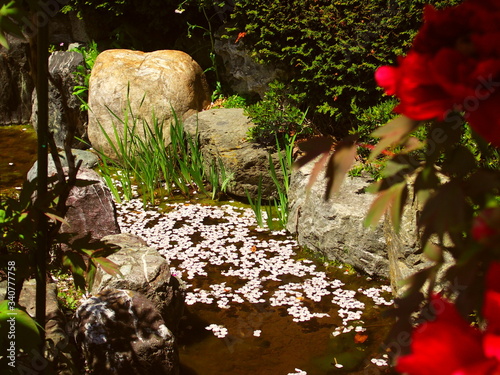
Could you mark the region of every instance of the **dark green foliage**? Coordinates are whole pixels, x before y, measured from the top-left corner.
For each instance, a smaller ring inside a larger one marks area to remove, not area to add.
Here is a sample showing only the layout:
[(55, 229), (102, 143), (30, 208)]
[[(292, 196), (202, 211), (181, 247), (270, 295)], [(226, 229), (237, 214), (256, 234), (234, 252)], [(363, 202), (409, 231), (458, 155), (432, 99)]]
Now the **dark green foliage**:
[[(178, 4), (177, 0), (151, 0), (146, 2), (135, 0), (130, 1), (120, 0), (72, 0), (63, 8), (63, 12), (75, 11), (82, 18), (105, 34), (110, 34), (105, 38), (113, 42), (109, 47), (120, 47), (147, 50), (160, 49), (162, 44), (171, 42), (169, 37), (175, 29), (180, 30), (181, 21), (174, 12)], [(93, 39), (97, 35), (91, 35)]]
[[(200, 26), (208, 29), (207, 18), (201, 7), (203, 2), (199, 0), (150, 0), (146, 1), (136, 0), (70, 0), (64, 8), (63, 12), (75, 12), (89, 24), (99, 31), (101, 38), (97, 38), (97, 35), (89, 35), (106, 48), (129, 48), (144, 51), (150, 51), (162, 49), (178, 49), (185, 50), (185, 43), (179, 40), (188, 36), (188, 24)], [(211, 2), (204, 5), (208, 17), (214, 30), (221, 26), (227, 10)], [(191, 41), (192, 48), (200, 48), (198, 43)], [(197, 52), (192, 50), (187, 52), (194, 56)], [(201, 30), (195, 37), (202, 36)], [(176, 10), (183, 10), (177, 13)]]
[(397, 99), (391, 98), (386, 100), (385, 100), (378, 104), (368, 108), (358, 108), (355, 103), (352, 103), (351, 114), (354, 115), (355, 123), (351, 132), (352, 134), (356, 133), (358, 135), (361, 142), (366, 142), (373, 141), (373, 137), (369, 135), (377, 128), (384, 125), (397, 115), (392, 111), (398, 102)]
[(304, 125), (306, 113), (297, 107), (297, 104), (283, 83), (278, 82), (274, 82), (269, 84), (269, 89), (262, 100), (246, 108), (245, 112), (252, 120), (255, 125), (249, 129), (249, 136), (252, 140), (265, 145), (275, 145), (277, 136), (279, 141), (283, 140), (285, 135), (292, 134), (308, 133), (311, 129)]
[[(316, 117), (336, 122), (335, 128), (350, 127), (352, 122), (351, 103), (364, 109), (380, 101), (381, 91), (377, 91), (373, 76), (377, 66), (396, 63), (396, 57), (405, 53), (421, 23), (422, 9), (428, 1), (384, 0), (342, 0), (338, 1), (316, 0), (251, 0), (237, 0), (233, 14), (234, 26), (226, 30), (231, 35), (244, 31), (248, 34), (244, 38), (245, 45), (252, 49), (259, 59), (283, 66), (290, 72), (289, 83), (298, 94), (297, 99), (316, 114), (324, 114)], [(459, 3), (460, 0), (429, 1), (439, 7)]]
[(76, 72), (74, 72), (74, 76), (79, 82), (79, 84), (75, 86), (73, 91), (73, 95), (77, 96), (81, 102), (80, 109), (84, 111), (89, 109), (88, 102), (88, 93), (90, 77), (91, 71), (94, 65), (96, 59), (100, 52), (99, 51), (96, 42), (91, 42), (88, 46), (80, 47), (72, 50), (82, 54), (84, 61), (84, 65), (79, 65)]

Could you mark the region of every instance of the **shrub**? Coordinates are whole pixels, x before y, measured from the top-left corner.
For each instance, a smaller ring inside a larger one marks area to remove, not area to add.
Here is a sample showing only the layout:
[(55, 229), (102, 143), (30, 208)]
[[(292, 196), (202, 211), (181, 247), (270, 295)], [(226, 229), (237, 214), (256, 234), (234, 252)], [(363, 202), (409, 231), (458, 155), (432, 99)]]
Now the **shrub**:
[(269, 89), (262, 100), (252, 105), (248, 106), (245, 110), (245, 114), (251, 118), (255, 126), (249, 129), (249, 138), (254, 141), (266, 145), (275, 145), (277, 136), (279, 141), (283, 141), (285, 134), (293, 134), (308, 133), (311, 129), (304, 125), (306, 113), (297, 107), (297, 103), (294, 102), (293, 97), (288, 91), (283, 83), (278, 82), (274, 82), (269, 84)]
[(84, 61), (84, 65), (79, 65), (76, 72), (74, 72), (74, 76), (78, 79), (80, 84), (75, 86), (73, 91), (73, 95), (77, 96), (81, 102), (80, 109), (82, 111), (86, 111), (89, 109), (88, 102), (88, 94), (90, 75), (96, 59), (99, 54), (99, 51), (96, 43), (93, 41), (88, 46), (78, 47), (71, 50), (82, 54)]
[[(397, 0), (388, 1), (374, 0), (289, 0), (284, 2), (276, 0), (258, 0), (252, 1), (236, 0), (233, 14), (234, 24), (226, 28), (227, 34), (232, 35), (241, 32), (247, 32), (244, 41), (260, 60), (284, 66), (290, 73), (289, 83), (297, 93), (296, 98), (304, 108), (310, 107), (315, 114), (317, 122), (324, 120), (327, 124), (336, 121), (335, 130), (351, 126), (353, 119), (351, 112), (351, 102), (358, 107), (364, 108), (375, 105), (382, 95), (377, 89), (373, 77), (373, 72), (378, 66), (395, 63), (396, 58), (407, 50), (420, 24), (423, 7), (428, 1), (420, 0), (413, 1)], [(435, 1), (430, 1), (438, 7), (459, 3), (461, 0)]]
[(396, 116), (396, 114), (392, 111), (397, 103), (397, 99), (391, 98), (392, 99), (385, 100), (373, 106), (366, 108), (360, 108), (354, 103), (352, 103), (351, 113), (355, 119), (355, 126), (350, 132), (351, 134), (355, 133), (358, 134), (360, 141), (365, 142), (371, 142), (373, 139), (370, 135), (375, 129), (383, 125)]

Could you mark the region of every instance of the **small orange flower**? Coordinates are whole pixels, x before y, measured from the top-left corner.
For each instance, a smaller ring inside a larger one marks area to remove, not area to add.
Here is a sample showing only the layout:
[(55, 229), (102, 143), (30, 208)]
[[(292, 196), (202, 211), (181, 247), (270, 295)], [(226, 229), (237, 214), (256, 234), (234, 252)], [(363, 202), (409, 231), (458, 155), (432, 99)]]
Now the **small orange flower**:
[(238, 43), (239, 40), (245, 37), (247, 33), (245, 32), (240, 32), (238, 35), (236, 41), (235, 39), (235, 43)]

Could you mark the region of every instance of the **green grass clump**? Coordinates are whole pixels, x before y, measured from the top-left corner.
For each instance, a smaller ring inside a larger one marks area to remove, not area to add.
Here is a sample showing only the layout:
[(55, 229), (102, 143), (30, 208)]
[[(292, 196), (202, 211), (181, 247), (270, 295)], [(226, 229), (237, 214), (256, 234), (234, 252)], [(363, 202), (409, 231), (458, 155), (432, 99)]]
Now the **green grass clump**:
[[(129, 101), (127, 108), (122, 117), (114, 113), (113, 134), (108, 134), (101, 125), (102, 132), (116, 157), (112, 159), (103, 153), (98, 151), (102, 159), (101, 172), (117, 201), (121, 203), (122, 197), (129, 201), (134, 195), (133, 186), (137, 186), (145, 206), (148, 204), (155, 205), (163, 198), (178, 192), (188, 198), (195, 191), (211, 196), (214, 200), (220, 193), (225, 193), (232, 178), (226, 171), (221, 160), (206, 160), (201, 152), (197, 134), (193, 136), (186, 133), (181, 120), (173, 113), (173, 119), (170, 125), (170, 142), (167, 142), (167, 137), (164, 131), (164, 125), (153, 112), (150, 120), (136, 118), (133, 114)], [(117, 188), (115, 180), (119, 181), (121, 189)], [(118, 168), (117, 174), (112, 172)]]

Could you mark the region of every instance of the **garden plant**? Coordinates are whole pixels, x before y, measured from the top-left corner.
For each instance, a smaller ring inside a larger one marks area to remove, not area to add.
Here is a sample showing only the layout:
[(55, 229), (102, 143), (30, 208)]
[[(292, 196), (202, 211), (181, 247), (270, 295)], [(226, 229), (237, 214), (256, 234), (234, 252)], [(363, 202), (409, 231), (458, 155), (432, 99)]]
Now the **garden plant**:
[[(424, 1), (393, 0), (287, 1), (160, 1), (142, 2), (72, 0), (64, 10), (76, 10), (82, 14), (101, 9), (114, 16), (114, 46), (144, 46), (143, 50), (156, 48), (155, 40), (143, 41), (145, 33), (133, 25), (146, 24), (174, 46), (171, 29), (182, 23), (187, 30), (210, 38), (208, 70), (216, 76), (216, 95), (222, 92), (214, 51), (214, 31), (230, 17), (224, 38), (239, 37), (258, 61), (287, 66), (289, 75), (281, 82), (272, 83), (264, 100), (246, 109), (257, 125), (249, 134), (256, 141), (277, 145), (285, 184), (281, 185), (270, 161), (270, 171), (278, 189), (275, 210), (282, 225), (286, 222), (287, 193), (294, 138), (313, 133), (305, 117), (315, 120), (317, 128), (336, 135), (315, 138), (300, 144), (305, 155), (295, 163), (297, 168), (319, 157), (310, 181), (311, 185), (325, 166), (328, 183), (325, 198), (333, 197), (359, 154), (383, 168), (370, 190), (377, 195), (366, 217), (366, 226), (374, 226), (388, 214), (396, 231), (402, 227), (403, 214), (411, 203), (419, 207), (418, 223), (422, 252), (431, 264), (408, 279), (392, 313), (397, 320), (385, 345), (392, 354), (396, 371), (411, 374), (495, 374), (500, 372), (500, 173), (499, 163), (500, 127), (497, 111), (500, 92), (500, 4), (496, 0), (432, 1), (425, 9), (423, 26), (419, 28)], [(47, 128), (47, 27), (39, 26), (37, 68), (39, 154), (38, 181), (26, 184), (19, 198), (3, 200), (0, 205), (1, 236), (0, 251), (7, 270), (14, 265), (18, 281), (34, 275), (37, 283), (37, 325), (17, 304), (19, 285), (7, 303), (0, 304), (1, 329), (7, 327), (8, 312), (19, 313), (19, 341), (28, 351), (44, 343), (43, 330), (48, 251), (53, 243), (70, 241), (55, 235), (65, 213), (65, 198), (72, 186), (79, 185), (69, 149), (70, 173), (66, 179), (60, 165), (54, 182), (47, 178), (47, 148), (56, 153)], [(165, 147), (162, 124), (152, 114), (151, 121), (137, 122), (130, 110), (124, 117), (114, 116), (126, 128), (122, 138), (118, 133), (106, 135), (119, 159), (112, 161), (102, 154), (101, 170), (117, 200), (122, 199), (111, 178), (113, 162), (120, 166), (121, 193), (130, 200), (134, 183), (140, 187), (144, 205), (152, 204), (175, 189), (188, 196), (196, 188), (215, 198), (231, 180), (219, 160), (207, 162), (200, 153), (196, 137), (187, 137), (176, 118), (170, 128), (171, 146)], [(72, 245), (77, 250), (61, 253), (56, 268), (70, 267), (78, 286), (85, 288), (91, 281), (98, 263), (113, 274), (118, 270), (105, 257), (111, 250), (83, 242)], [(0, 7), (0, 44), (7, 46), (6, 34), (23, 35), (15, 20), (26, 15), (13, 0)], [(75, 89), (85, 111), (87, 69), (77, 72), (85, 81)], [(251, 202), (263, 226), (261, 196)], [(98, 49), (92, 44), (86, 59), (90, 69)], [(161, 17), (176, 15), (180, 16), (166, 27)], [(0, 340), (0, 347), (5, 353), (8, 343)], [(390, 122), (372, 132), (372, 128), (386, 121)], [(37, 3), (29, 0), (29, 6), (36, 11)], [(138, 128), (147, 138), (135, 136)], [(381, 139), (374, 143), (369, 136)], [(37, 200), (30, 199), (36, 190)], [(129, 20), (135, 8), (133, 23)]]
[[(48, 350), (51, 356), (64, 357), (64, 348), (48, 347), (45, 338), (46, 306), (46, 285), (50, 270), (70, 270), (77, 287), (87, 291), (92, 285), (98, 264), (106, 271), (116, 275), (120, 273), (117, 266), (106, 258), (113, 250), (98, 241), (93, 243), (89, 242), (87, 238), (77, 239), (71, 234), (59, 234), (68, 207), (65, 202), (72, 188), (79, 185), (92, 183), (77, 180), (77, 174), (81, 163), (77, 164), (70, 148), (74, 135), (69, 131), (65, 145), (65, 154), (68, 165), (68, 173), (64, 172), (53, 136), (48, 129), (48, 23), (40, 22), (36, 27), (36, 33), (27, 36), (37, 46), (36, 54), (32, 56), (31, 67), (35, 79), (38, 99), (38, 146), (37, 177), (33, 180), (25, 183), (18, 197), (1, 197), (0, 206), (0, 260), (7, 282), (7, 290), (4, 302), (0, 304), (0, 347), (2, 354), (0, 365), (3, 373), (18, 373), (25, 370), (30, 372), (31, 364), (42, 358), (44, 364), (38, 366), (41, 373), (49, 371), (49, 364), (41, 354)], [(0, 42), (5, 48), (9, 47), (6, 35), (11, 35), (25, 39), (21, 20), (44, 11), (36, 1), (28, 1), (24, 4), (11, 0), (0, 8)], [(23, 281), (34, 277), (36, 284), (36, 321), (18, 304)], [(48, 160), (49, 152), (54, 161), (57, 173), (52, 177), (48, 177)], [(63, 251), (60, 244), (69, 245)]]
[[(468, 0), (459, 5), (438, 10), (430, 5), (425, 8), (424, 23), (417, 34), (407, 55), (399, 58), (397, 66), (384, 66), (376, 69), (375, 78), (387, 94), (397, 97), (399, 102), (394, 110), (401, 115), (371, 134), (381, 139), (371, 151), (370, 159), (375, 160), (387, 147), (397, 151), (387, 161), (382, 178), (370, 188), (377, 195), (366, 217), (366, 225), (376, 225), (383, 215), (389, 215), (396, 230), (400, 229), (403, 211), (410, 202), (417, 202), (420, 208), (417, 222), (421, 236), (421, 251), (432, 264), (413, 275), (406, 283), (404, 293), (397, 299), (394, 314), (397, 320), (387, 341), (387, 348), (391, 350), (397, 371), (409, 374), (497, 374), (500, 370), (500, 332), (498, 324), (500, 313), (500, 170), (499, 166), (500, 126), (497, 111), (499, 101), (500, 71), (500, 4), (494, 0), (472, 1)], [(336, 191), (354, 159), (357, 151), (356, 139), (353, 135), (336, 144), (333, 154), (328, 153), (332, 144), (329, 139), (314, 140), (303, 145), (308, 154), (296, 163), (298, 167), (321, 155), (320, 161), (315, 165), (313, 175), (326, 165), (326, 175), (329, 180), (327, 197)], [(423, 128), (427, 135), (423, 142), (412, 135)]]
[[(126, 200), (130, 200), (134, 195), (133, 187), (138, 186), (144, 206), (159, 204), (163, 198), (171, 196), (175, 193), (188, 197), (195, 192), (200, 192), (214, 199), (221, 195), (225, 194), (228, 186), (231, 182), (232, 174), (227, 172), (221, 159), (206, 160), (201, 151), (197, 133), (193, 135), (187, 134), (184, 130), (182, 119), (178, 118), (174, 110), (172, 120), (168, 127), (169, 131), (169, 143), (164, 129), (167, 126), (152, 113), (150, 120), (138, 118), (134, 115), (129, 98), (127, 101), (127, 107), (121, 115), (111, 112), (115, 120), (113, 124), (113, 134), (108, 134), (100, 124), (102, 133), (116, 156), (112, 159), (103, 152), (97, 150), (102, 161), (100, 167), (101, 173), (116, 200), (121, 203), (122, 197)], [(121, 189), (117, 188), (115, 180), (119, 181)]]

